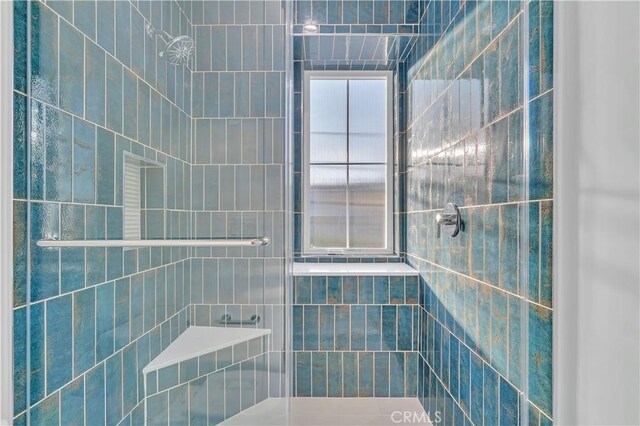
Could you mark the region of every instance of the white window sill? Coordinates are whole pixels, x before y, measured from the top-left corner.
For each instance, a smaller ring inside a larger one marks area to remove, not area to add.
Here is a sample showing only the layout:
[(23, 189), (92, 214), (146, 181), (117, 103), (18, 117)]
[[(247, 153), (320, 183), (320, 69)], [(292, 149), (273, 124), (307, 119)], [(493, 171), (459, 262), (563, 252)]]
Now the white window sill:
[(419, 273), (409, 265), (402, 263), (293, 263), (293, 276), (329, 276), (352, 275), (376, 275), (393, 276), (416, 275)]

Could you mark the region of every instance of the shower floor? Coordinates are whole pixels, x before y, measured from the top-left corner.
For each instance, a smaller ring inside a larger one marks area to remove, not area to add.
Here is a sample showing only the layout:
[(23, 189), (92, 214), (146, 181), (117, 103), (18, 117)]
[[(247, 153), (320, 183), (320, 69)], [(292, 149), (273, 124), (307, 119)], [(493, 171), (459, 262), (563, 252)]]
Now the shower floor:
[(222, 425), (322, 425), (326, 426), (341, 425), (417, 425), (433, 426), (424, 416), (424, 411), (417, 398), (291, 398), (291, 410), (287, 416), (286, 399), (275, 398), (266, 400), (226, 420)]

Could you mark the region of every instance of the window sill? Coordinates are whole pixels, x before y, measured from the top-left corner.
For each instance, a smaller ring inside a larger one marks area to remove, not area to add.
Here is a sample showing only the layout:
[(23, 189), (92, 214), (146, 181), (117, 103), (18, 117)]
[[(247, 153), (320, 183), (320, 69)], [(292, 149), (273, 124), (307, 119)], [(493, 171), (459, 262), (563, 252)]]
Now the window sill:
[(395, 276), (418, 275), (418, 272), (409, 265), (402, 263), (293, 263), (293, 276), (329, 276), (352, 275), (374, 275)]

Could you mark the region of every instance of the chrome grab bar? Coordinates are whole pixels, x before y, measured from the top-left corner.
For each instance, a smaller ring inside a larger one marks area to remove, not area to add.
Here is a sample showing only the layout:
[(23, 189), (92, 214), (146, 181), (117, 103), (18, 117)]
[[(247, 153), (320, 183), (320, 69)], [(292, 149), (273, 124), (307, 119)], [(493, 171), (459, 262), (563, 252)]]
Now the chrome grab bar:
[(252, 239), (217, 239), (201, 240), (197, 239), (153, 240), (40, 240), (36, 243), (38, 247), (50, 248), (65, 247), (166, 247), (256, 247), (269, 245), (271, 241), (269, 237), (261, 237)]
[(233, 320), (230, 314), (224, 314), (217, 323), (228, 325), (254, 325), (258, 324), (261, 320), (260, 316), (256, 314), (252, 315), (249, 320)]

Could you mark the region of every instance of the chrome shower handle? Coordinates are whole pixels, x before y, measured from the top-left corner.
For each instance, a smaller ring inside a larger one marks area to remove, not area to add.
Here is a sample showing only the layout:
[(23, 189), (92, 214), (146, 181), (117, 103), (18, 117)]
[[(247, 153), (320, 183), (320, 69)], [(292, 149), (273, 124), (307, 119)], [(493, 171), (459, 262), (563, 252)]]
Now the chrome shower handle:
[(436, 214), (437, 239), (441, 237), (441, 228), (445, 227), (450, 237), (455, 237), (459, 232), (461, 224), (461, 217), (457, 205), (451, 203), (447, 203), (441, 213)]

